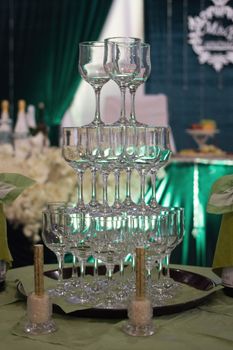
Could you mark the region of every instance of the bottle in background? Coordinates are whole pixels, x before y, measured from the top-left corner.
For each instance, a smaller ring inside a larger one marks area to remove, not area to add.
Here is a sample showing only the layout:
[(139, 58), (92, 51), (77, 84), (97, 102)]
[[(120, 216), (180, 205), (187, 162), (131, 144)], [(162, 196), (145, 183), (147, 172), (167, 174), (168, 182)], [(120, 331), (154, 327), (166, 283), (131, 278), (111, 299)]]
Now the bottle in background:
[(45, 121), (45, 106), (44, 102), (40, 102), (38, 103), (37, 116), (37, 133), (42, 133), (44, 137), (43, 138), (43, 147), (47, 147), (50, 145), (48, 137), (48, 128)]
[(29, 128), (29, 131), (32, 136), (36, 135), (37, 131), (36, 116), (35, 106), (33, 105), (28, 105), (27, 110), (26, 116), (27, 124)]
[(30, 153), (30, 146), (29, 135), (30, 137), (29, 128), (27, 123), (26, 112), (26, 104), (25, 100), (19, 100), (18, 103), (18, 109), (16, 122), (14, 130), (14, 143), (15, 155), (22, 158), (26, 158)]
[(17, 117), (14, 130), (14, 134), (15, 138), (19, 139), (23, 139), (28, 138), (29, 134), (29, 129), (26, 116), (26, 104), (25, 100), (19, 100), (18, 103), (18, 108)]
[(38, 104), (38, 108), (37, 123), (37, 128), (38, 132), (41, 131), (46, 137), (48, 134), (48, 132), (47, 127), (45, 121), (45, 106), (43, 102), (39, 102)]
[(1, 104), (1, 109), (0, 128), (0, 144), (12, 144), (12, 121), (9, 114), (9, 104), (8, 100), (3, 100)]

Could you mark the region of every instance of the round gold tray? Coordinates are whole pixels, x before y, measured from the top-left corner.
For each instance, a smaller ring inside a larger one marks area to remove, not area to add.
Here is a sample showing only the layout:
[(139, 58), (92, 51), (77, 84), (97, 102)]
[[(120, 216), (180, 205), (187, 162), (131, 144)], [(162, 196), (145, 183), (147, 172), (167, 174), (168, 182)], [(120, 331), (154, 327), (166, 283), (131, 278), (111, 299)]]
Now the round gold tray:
[[(214, 281), (207, 277), (197, 273), (181, 269), (171, 268), (170, 270), (170, 274), (173, 279), (181, 284), (185, 290), (184, 295), (175, 300), (168, 300), (165, 305), (158, 306), (154, 306), (153, 309), (154, 316), (165, 315), (171, 314), (184, 311), (198, 306), (208, 300), (217, 289), (217, 287)], [(91, 307), (80, 310), (76, 310), (68, 313), (70, 315), (78, 317), (101, 318), (108, 318), (121, 319), (127, 317), (127, 309), (104, 309)], [(44, 275), (52, 279), (58, 279), (58, 270), (50, 270), (43, 273)], [(65, 280), (71, 277), (72, 268), (65, 268), (63, 271), (63, 276)], [(53, 303), (53, 312), (66, 314), (60, 305)], [(18, 290), (22, 295), (26, 296), (23, 286), (19, 281)], [(99, 275), (105, 275), (105, 266), (99, 266)], [(93, 269), (91, 266), (87, 266), (87, 270), (86, 273), (92, 275)], [(117, 272), (117, 266), (116, 268), (114, 272)]]

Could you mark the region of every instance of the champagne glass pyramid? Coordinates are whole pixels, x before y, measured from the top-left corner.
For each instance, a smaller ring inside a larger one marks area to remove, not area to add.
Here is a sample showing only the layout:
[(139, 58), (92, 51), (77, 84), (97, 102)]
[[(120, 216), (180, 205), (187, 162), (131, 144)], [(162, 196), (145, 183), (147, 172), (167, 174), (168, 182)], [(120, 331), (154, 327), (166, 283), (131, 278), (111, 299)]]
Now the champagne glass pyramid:
[[(89, 220), (90, 225), (84, 230), (88, 237), (88, 244), (96, 261), (101, 260), (107, 267), (108, 281), (107, 297), (99, 301), (98, 306), (105, 308), (114, 308), (118, 303), (111, 290), (111, 281), (114, 264), (122, 264), (123, 259), (131, 253), (132, 257), (135, 252), (131, 249), (140, 244), (139, 239), (147, 240), (148, 271), (152, 268), (155, 261), (158, 260), (161, 269), (163, 257), (166, 253), (168, 265), (171, 250), (178, 241), (175, 231), (169, 225), (178, 230), (183, 224), (181, 219), (173, 224), (169, 217), (178, 218), (177, 213), (183, 213), (182, 209), (177, 211), (173, 215), (173, 209), (160, 206), (156, 200), (156, 176), (158, 169), (167, 164), (171, 156), (171, 152), (169, 139), (170, 131), (169, 127), (153, 126), (139, 123), (135, 114), (135, 96), (138, 86), (142, 84), (148, 79), (151, 70), (150, 57), (150, 44), (142, 43), (140, 39), (125, 37), (106, 38), (104, 43), (96, 42), (79, 43), (79, 70), (81, 75), (94, 89), (96, 93), (96, 110), (95, 117), (92, 123), (79, 127), (69, 127), (63, 128), (63, 143), (62, 150), (64, 158), (77, 173), (78, 177), (78, 199), (76, 207), (72, 211), (73, 215), (82, 215)], [(100, 90), (110, 78), (119, 86), (121, 93), (121, 112), (119, 120), (113, 124), (107, 125), (100, 119)], [(88, 168), (92, 173), (90, 190), (91, 198), (89, 203), (84, 203), (83, 194), (83, 175)], [(128, 121), (126, 116), (125, 105), (125, 94), (128, 87), (131, 94), (131, 114)], [(109, 194), (110, 174), (114, 174), (114, 183), (112, 189), (115, 193), (112, 204)], [(145, 190), (149, 173), (151, 177), (151, 191), (147, 194)], [(157, 242), (166, 242), (153, 248), (153, 243), (158, 238), (153, 235), (161, 232)], [(141, 229), (132, 235), (131, 222)], [(123, 183), (125, 170), (126, 179), (124, 185), (125, 195), (120, 192), (120, 187)], [(167, 246), (167, 235), (171, 233), (170, 241), (176, 236), (171, 245)], [(102, 199), (96, 196), (97, 189), (103, 190)], [(132, 175), (137, 172), (139, 182), (138, 187)], [(134, 185), (136, 193), (131, 198), (131, 191)], [(102, 181), (101, 188), (98, 182), (99, 174)], [(172, 283), (167, 273), (167, 282)], [(151, 196), (149, 203), (147, 199), (150, 192)], [(161, 250), (166, 246), (166, 252)], [(152, 227), (148, 232), (148, 226)], [(182, 226), (179, 232), (183, 232)]]

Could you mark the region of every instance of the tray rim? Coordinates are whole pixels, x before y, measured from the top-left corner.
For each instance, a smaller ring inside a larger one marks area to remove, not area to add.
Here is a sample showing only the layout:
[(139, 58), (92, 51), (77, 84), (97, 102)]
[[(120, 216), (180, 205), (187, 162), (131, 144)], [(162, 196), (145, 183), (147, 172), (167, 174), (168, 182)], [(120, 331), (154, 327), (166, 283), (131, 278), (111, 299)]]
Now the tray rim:
[[(171, 268), (171, 270), (174, 270), (179, 273), (184, 273), (201, 278), (205, 280), (209, 283), (209, 287), (206, 289), (199, 289), (200, 290), (208, 292), (208, 294), (189, 300), (189, 301), (172, 304), (157, 306), (153, 306), (153, 315), (156, 316), (169, 315), (175, 313), (182, 312), (196, 307), (202, 304), (210, 298), (219, 288), (217, 289), (218, 286), (211, 278), (199, 273), (179, 268)], [(104, 309), (92, 307), (88, 307), (84, 309), (80, 310), (75, 310), (71, 312), (66, 312), (57, 304), (53, 302), (53, 312), (65, 315), (79, 317), (99, 318), (110, 319), (118, 319), (127, 318), (127, 309), (124, 308), (120, 309)], [(17, 291), (25, 298), (27, 297), (22, 283), (21, 281), (18, 281), (17, 286)], [(57, 269), (54, 269), (43, 272), (45, 273), (57, 271)], [(193, 286), (188, 283), (183, 283), (197, 289)], [(64, 269), (71, 269), (69, 267)]]

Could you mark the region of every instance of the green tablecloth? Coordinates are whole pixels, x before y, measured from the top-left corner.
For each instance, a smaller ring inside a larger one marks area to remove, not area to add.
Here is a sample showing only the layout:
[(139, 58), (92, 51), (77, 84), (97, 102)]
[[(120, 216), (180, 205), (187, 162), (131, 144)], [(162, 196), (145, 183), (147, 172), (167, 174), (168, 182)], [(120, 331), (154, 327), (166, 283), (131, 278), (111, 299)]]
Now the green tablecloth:
[[(22, 328), (26, 311), (24, 301), (12, 299), (10, 304), (1, 305), (1, 300), (4, 294), (0, 293), (0, 310), (1, 314), (0, 321), (0, 348), (3, 350), (9, 349), (10, 350), (53, 350), (58, 349), (63, 350), (67, 349), (86, 350), (139, 350), (143, 349), (152, 350), (152, 349), (161, 350), (175, 349), (184, 350), (208, 349), (215, 350), (229, 350), (233, 348), (233, 299), (225, 296), (220, 289), (212, 295), (206, 303), (194, 309), (184, 312), (166, 316), (155, 317), (154, 322), (157, 328), (156, 334), (150, 337), (142, 338), (136, 338), (125, 335), (121, 329), (124, 320), (109, 320), (83, 319), (66, 315), (62, 315), (54, 314), (53, 317), (59, 328), (57, 332), (46, 336), (30, 336), (26, 335), (22, 332)], [(190, 267), (192, 271), (209, 276), (214, 276), (210, 269), (206, 268)]]
[[(203, 266), (212, 266), (213, 258), (221, 220), (221, 215), (207, 214), (206, 209), (212, 184), (219, 178), (225, 175), (233, 173), (233, 159), (195, 158), (185, 158), (181, 157), (172, 159), (165, 169), (165, 175), (162, 179), (158, 179), (157, 192), (157, 199), (160, 204), (166, 206), (179, 206), (185, 208), (185, 227), (186, 233), (182, 245), (178, 246), (172, 256), (172, 262), (176, 263)], [(151, 193), (149, 189), (148, 201)]]

